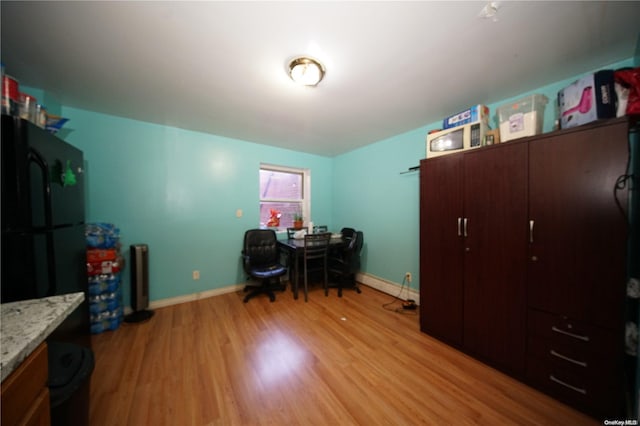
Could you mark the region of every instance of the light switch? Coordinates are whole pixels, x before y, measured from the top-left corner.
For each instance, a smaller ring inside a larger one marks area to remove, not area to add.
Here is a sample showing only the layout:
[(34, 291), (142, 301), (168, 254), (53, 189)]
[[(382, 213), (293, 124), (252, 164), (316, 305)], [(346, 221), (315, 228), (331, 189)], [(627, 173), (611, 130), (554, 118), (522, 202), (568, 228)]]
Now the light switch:
[(242, 209), (237, 209), (236, 212), (236, 216), (237, 218), (241, 218), (243, 216), (243, 212)]

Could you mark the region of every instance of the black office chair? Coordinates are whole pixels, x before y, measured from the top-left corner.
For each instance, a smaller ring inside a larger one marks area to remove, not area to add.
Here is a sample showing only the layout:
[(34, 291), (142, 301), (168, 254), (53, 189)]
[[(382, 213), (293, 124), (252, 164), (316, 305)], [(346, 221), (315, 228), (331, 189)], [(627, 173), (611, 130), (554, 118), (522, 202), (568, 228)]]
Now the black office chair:
[(244, 289), (245, 292), (253, 290), (244, 297), (245, 304), (250, 299), (260, 294), (267, 294), (272, 302), (275, 300), (274, 290), (285, 291), (285, 286), (281, 283), (280, 278), (287, 273), (287, 268), (279, 263), (279, 250), (277, 244), (277, 239), (275, 231), (268, 229), (253, 229), (245, 232), (242, 254), (244, 270), (250, 277), (259, 281), (259, 285), (254, 285), (248, 284)]
[(360, 260), (360, 254), (363, 244), (363, 231), (356, 231), (351, 239), (347, 241), (347, 246), (341, 251), (332, 254), (329, 260), (329, 270), (332, 280), (334, 280), (337, 288), (339, 297), (342, 297), (342, 288), (351, 288), (357, 291), (357, 293), (361, 293), (355, 278), (356, 273), (360, 270), (361, 261)]
[(346, 239), (350, 239), (349, 240), (352, 238), (356, 231), (355, 229), (347, 227), (343, 227), (341, 231), (342, 238), (346, 240)]
[[(356, 231), (354, 228), (344, 227), (340, 232), (341, 237), (348, 245), (353, 237)], [(330, 247), (329, 257), (341, 257), (342, 255), (343, 247)]]
[(323, 276), (323, 284), (325, 292), (325, 296), (328, 296), (328, 268), (327, 257), (331, 234), (329, 233), (323, 233), (319, 234), (309, 234), (305, 235), (304, 242), (305, 247), (303, 261), (304, 287), (305, 302), (308, 302), (308, 284), (310, 273), (316, 271), (321, 271)]

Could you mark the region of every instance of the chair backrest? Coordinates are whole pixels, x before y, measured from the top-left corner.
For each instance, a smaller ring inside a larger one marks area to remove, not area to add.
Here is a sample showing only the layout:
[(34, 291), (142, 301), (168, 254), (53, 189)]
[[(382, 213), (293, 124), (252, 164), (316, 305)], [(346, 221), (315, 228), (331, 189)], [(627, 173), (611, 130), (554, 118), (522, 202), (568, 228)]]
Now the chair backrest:
[(356, 231), (352, 240), (349, 245), (349, 247), (353, 254), (359, 256), (363, 246), (363, 232), (361, 231)]
[(357, 272), (360, 268), (360, 253), (362, 249), (363, 245), (363, 231), (357, 231), (349, 243), (344, 252), (345, 262), (347, 266), (351, 272)]
[(341, 232), (343, 240), (344, 239), (349, 239), (353, 238), (354, 234), (355, 234), (356, 230), (352, 228), (344, 227), (346, 228), (342, 228)]
[(294, 238), (294, 233), (302, 229), (306, 229), (304, 228), (300, 228), (288, 227), (287, 229), (287, 233), (288, 239), (290, 239)]
[(245, 231), (243, 251), (243, 255), (247, 256), (251, 266), (260, 266), (278, 263), (279, 258), (278, 255), (277, 237), (274, 230), (268, 229), (254, 229)]
[(308, 260), (322, 258), (326, 258), (330, 241), (331, 235), (330, 233), (322, 233), (318, 234), (309, 234), (305, 235), (304, 242), (305, 249), (304, 252), (304, 256), (305, 262)]

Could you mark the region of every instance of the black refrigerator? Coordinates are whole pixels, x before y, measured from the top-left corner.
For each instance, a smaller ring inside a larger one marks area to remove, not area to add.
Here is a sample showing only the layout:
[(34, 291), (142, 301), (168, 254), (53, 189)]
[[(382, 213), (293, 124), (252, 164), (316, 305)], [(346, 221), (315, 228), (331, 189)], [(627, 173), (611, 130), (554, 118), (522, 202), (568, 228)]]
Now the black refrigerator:
[(54, 332), (50, 338), (90, 347), (90, 335), (86, 267), (83, 152), (24, 119), (2, 115), (1, 130), (1, 195), (1, 303), (83, 291), (85, 295), (85, 301)]

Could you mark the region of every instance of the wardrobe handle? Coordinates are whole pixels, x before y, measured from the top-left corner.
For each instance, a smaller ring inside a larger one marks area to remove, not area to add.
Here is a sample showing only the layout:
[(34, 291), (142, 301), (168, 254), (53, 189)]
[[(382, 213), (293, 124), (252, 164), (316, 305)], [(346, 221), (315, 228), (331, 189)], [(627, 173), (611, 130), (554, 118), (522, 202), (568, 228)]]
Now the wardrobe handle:
[(567, 388), (582, 394), (586, 396), (587, 392), (586, 389), (584, 389), (574, 386), (563, 381), (558, 379), (552, 375), (550, 375), (549, 378), (550, 380)]
[(463, 218), (463, 236), (466, 237), (468, 236), (467, 229), (467, 218)]
[(534, 224), (534, 220), (529, 220), (529, 242), (532, 243), (534, 242), (533, 238)]
[(462, 232), (461, 227), (462, 219), (463, 218), (459, 217), (457, 219), (457, 234), (458, 236), (462, 236)]
[(585, 336), (576, 334), (560, 329), (555, 326), (550, 327), (554, 332), (572, 337), (583, 341), (587, 342), (591, 339), (587, 336)]
[(582, 367), (587, 367), (587, 362), (575, 360), (567, 356), (557, 352), (554, 350), (550, 350), (550, 354), (558, 358), (569, 362)]

